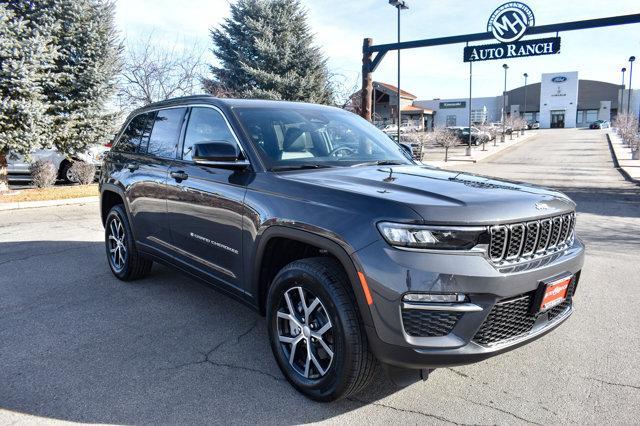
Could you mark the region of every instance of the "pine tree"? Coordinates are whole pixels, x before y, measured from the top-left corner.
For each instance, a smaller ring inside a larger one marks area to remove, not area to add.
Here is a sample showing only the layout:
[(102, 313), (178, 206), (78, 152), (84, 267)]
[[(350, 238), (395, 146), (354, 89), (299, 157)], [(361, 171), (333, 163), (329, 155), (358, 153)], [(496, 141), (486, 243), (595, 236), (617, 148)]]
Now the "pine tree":
[(326, 60), (320, 49), (313, 44), (313, 36), (308, 25), (306, 12), (298, 0), (240, 0), (231, 6), (231, 15), (217, 28), (212, 30), (213, 52), (220, 62), (220, 66), (210, 66), (213, 78), (204, 82), (205, 88), (212, 93), (229, 93), (236, 97), (293, 100), (320, 103), (332, 103), (333, 93), (328, 76)]
[(51, 146), (51, 119), (47, 112), (47, 100), (43, 90), (44, 84), (51, 79), (50, 69), (56, 54), (55, 47), (45, 31), (22, 17), (17, 15), (4, 4), (0, 4), (0, 192), (7, 189), (6, 162), (8, 153), (27, 155), (35, 148)]
[(32, 26), (42, 28), (42, 32), (47, 32), (57, 50), (57, 54), (51, 66), (51, 77), (43, 87), (43, 93), (47, 96), (48, 112), (52, 120), (52, 143), (60, 152), (71, 154), (81, 151), (88, 145), (105, 142), (112, 132), (113, 116), (107, 113), (106, 105), (115, 92), (117, 75), (119, 71), (122, 47), (118, 39), (114, 20), (115, 6), (112, 0), (14, 0), (10, 2), (17, 14), (23, 16), (30, 21)]

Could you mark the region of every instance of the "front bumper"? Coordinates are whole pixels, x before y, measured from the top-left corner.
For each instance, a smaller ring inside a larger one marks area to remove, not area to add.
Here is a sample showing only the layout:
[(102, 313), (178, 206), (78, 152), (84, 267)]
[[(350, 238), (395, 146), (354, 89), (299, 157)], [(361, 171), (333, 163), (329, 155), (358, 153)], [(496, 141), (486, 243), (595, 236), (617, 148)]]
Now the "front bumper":
[[(431, 368), (460, 365), (476, 362), (521, 346), (546, 334), (564, 322), (573, 312), (572, 303), (568, 303), (552, 317), (545, 314), (537, 315), (528, 328), (508, 338), (490, 342), (478, 337), (479, 331), (495, 307), (508, 301), (523, 298), (536, 292), (541, 282), (562, 276), (579, 274), (584, 261), (584, 247), (577, 237), (571, 246), (550, 256), (525, 263), (498, 268), (481, 255), (414, 252), (392, 248), (381, 240), (355, 253), (365, 273), (373, 299), (370, 309), (373, 325), (366, 328), (371, 348), (382, 362), (404, 368)], [(455, 324), (443, 334), (434, 336), (423, 336), (409, 330), (403, 323), (403, 306), (402, 297), (406, 292), (461, 293), (468, 295), (468, 304), (443, 305), (442, 313), (455, 315)], [(495, 311), (490, 318), (495, 320)]]

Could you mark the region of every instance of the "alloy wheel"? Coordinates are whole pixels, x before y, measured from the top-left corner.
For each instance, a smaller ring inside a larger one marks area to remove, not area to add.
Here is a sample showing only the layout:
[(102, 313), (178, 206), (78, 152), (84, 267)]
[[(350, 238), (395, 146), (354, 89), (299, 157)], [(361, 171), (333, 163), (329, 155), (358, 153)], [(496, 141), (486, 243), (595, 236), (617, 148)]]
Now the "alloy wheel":
[(127, 257), (126, 236), (123, 224), (120, 218), (116, 216), (110, 221), (109, 226), (108, 242), (109, 248), (109, 259), (114, 269), (118, 272), (122, 271), (126, 263)]
[(332, 364), (334, 353), (334, 337), (332, 325), (326, 309), (318, 297), (301, 287), (292, 287), (283, 294), (277, 314), (277, 329), (280, 345), (292, 368), (299, 374), (307, 379), (318, 379), (325, 376)]

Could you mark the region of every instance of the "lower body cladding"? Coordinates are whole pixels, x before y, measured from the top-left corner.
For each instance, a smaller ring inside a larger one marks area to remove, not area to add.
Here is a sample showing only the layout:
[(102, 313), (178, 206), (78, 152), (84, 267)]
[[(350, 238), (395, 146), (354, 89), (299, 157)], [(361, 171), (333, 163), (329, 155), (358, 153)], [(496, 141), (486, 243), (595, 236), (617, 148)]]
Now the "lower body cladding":
[(422, 370), (473, 363), (521, 346), (551, 331), (569, 317), (573, 311), (572, 298), (575, 293), (584, 259), (584, 247), (577, 237), (570, 245), (549, 255), (512, 265), (494, 265), (482, 255), (409, 251), (392, 248), (381, 240), (354, 253), (364, 271), (373, 300), (370, 306), (373, 327), (367, 326), (369, 344), (376, 355), (388, 368)]

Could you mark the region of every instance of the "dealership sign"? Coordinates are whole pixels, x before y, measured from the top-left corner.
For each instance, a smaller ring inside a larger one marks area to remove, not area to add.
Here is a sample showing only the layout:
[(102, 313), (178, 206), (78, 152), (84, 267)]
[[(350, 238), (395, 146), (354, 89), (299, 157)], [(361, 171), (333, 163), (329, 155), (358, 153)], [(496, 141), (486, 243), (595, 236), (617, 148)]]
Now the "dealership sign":
[(440, 102), (439, 105), (439, 109), (449, 109), (462, 108), (466, 108), (466, 102), (464, 101), (456, 101), (454, 102)]
[(470, 62), (490, 60), (555, 54), (560, 51), (560, 37), (531, 40), (520, 40), (526, 33), (527, 29), (534, 26), (535, 18), (531, 9), (522, 2), (509, 2), (500, 6), (491, 14), (487, 26), (487, 31), (492, 33), (493, 37), (501, 43), (486, 45), (464, 47), (463, 62)]

